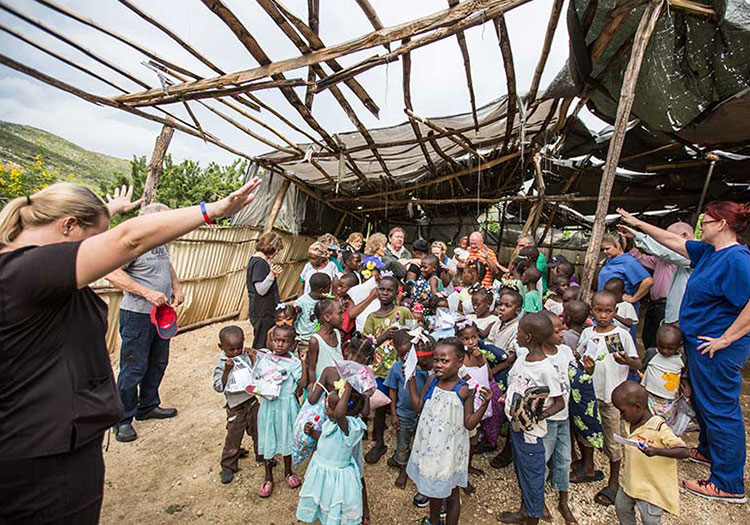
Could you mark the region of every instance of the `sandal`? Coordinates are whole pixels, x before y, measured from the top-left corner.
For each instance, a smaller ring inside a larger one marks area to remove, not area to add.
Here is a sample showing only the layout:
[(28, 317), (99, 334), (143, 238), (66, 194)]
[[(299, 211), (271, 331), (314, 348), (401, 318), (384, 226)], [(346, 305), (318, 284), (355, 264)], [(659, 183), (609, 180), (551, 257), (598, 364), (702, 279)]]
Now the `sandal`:
[(511, 464), (513, 460), (512, 459), (512, 455), (509, 457), (505, 457), (501, 454), (498, 454), (490, 460), (490, 464), (493, 468), (498, 469), (504, 468)]
[(595, 502), (601, 505), (606, 507), (614, 505), (616, 496), (616, 493), (608, 486), (606, 486), (597, 493), (594, 498)]
[(368, 451), (368, 453), (364, 457), (365, 462), (369, 464), (373, 464), (377, 463), (386, 452), (388, 447), (385, 445), (376, 445)]
[(270, 497), (273, 491), (273, 487), (274, 483), (271, 481), (264, 481), (259, 490), (258, 495), (262, 498), (266, 498)]
[(301, 484), (302, 483), (300, 479), (295, 474), (291, 474), (286, 477), (286, 478), (289, 488), (293, 489), (298, 488)]
[(689, 450), (689, 455), (687, 459), (690, 461), (703, 465), (710, 467), (711, 465), (710, 461), (706, 457), (699, 453), (697, 447), (694, 447)]
[(572, 471), (570, 478), (570, 483), (575, 484), (588, 483), (602, 481), (604, 478), (604, 473), (600, 470), (595, 470), (593, 476), (587, 476), (582, 468), (579, 468)]

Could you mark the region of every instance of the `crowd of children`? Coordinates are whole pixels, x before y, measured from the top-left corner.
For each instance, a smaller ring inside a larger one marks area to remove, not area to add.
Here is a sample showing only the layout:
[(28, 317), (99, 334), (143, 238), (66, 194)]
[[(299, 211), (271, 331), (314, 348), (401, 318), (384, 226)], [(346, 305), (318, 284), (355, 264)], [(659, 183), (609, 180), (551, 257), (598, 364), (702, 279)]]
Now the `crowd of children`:
[[(486, 265), (458, 248), (453, 272), (435, 254), (419, 253), (400, 274), (372, 254), (368, 263), (354, 250), (345, 251), (335, 265), (329, 247), (317, 242), (303, 274), (306, 292), (291, 305), (278, 305), (275, 325), (266, 336), (267, 348), (245, 349), (243, 329), (228, 325), (219, 334), (220, 355), (213, 374), (213, 387), (226, 395), (227, 433), (221, 460), (221, 482), (230, 483), (245, 452), (241, 445), (244, 433), (251, 435), (256, 461), (265, 463), (265, 478), (257, 494), (264, 498), (273, 495), (275, 456), (283, 458), (285, 480), (290, 488), (300, 487), (297, 520), (330, 524), (370, 523), (364, 463), (376, 464), (389, 449), (384, 433), (388, 423), (395, 432), (395, 448), (386, 463), (397, 471), (394, 484), (403, 490), (411, 479), (416, 487), (414, 505), (430, 508), (423, 524), (458, 523), (460, 515), (459, 489), (471, 494), (472, 455), (492, 452), (491, 466), (502, 469), (513, 463), (522, 499), (520, 509), (506, 509), (497, 516), (501, 522), (533, 524), (551, 515), (544, 498), (546, 482), (557, 495), (556, 507), (568, 525), (578, 522), (569, 504), (570, 484), (603, 481), (606, 475), (594, 467), (595, 449), (601, 449), (609, 460), (608, 479), (594, 499), (603, 506), (614, 506), (620, 523), (633, 524), (637, 507), (645, 524), (659, 523), (662, 512), (680, 512), (675, 460), (689, 455), (680, 435), (690, 417), (686, 399), (690, 394), (681, 353), (682, 335), (676, 325), (666, 324), (659, 329), (656, 348), (639, 357), (632, 332), (638, 321), (633, 305), (623, 300), (624, 281), (614, 277), (587, 303), (581, 301), (573, 264), (558, 260), (545, 276), (538, 267), (539, 250), (526, 246), (488, 289)], [(309, 458), (303, 481), (293, 472)], [(375, 444), (364, 454), (363, 443), (367, 435)], [(245, 372), (245, 389), (238, 388), (239, 370)]]

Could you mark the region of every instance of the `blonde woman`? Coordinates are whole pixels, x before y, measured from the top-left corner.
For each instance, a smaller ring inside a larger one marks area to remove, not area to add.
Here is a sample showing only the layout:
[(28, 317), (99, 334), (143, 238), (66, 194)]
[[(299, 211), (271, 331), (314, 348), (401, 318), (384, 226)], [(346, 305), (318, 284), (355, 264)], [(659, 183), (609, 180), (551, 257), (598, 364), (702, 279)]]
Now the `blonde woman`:
[(253, 190), (261, 183), (257, 177), (224, 199), (198, 206), (139, 216), (108, 230), (111, 215), (134, 207), (125, 191), (108, 205), (85, 186), (67, 183), (55, 184), (34, 194), (9, 201), (0, 213), (0, 370), (0, 522), (98, 524), (104, 484), (102, 442), (105, 431), (123, 417), (123, 406), (118, 396), (106, 344), (107, 306), (88, 285), (151, 249), (163, 245), (216, 218), (233, 215), (254, 199)]
[(381, 233), (374, 233), (369, 236), (365, 244), (364, 251), (365, 255), (362, 259), (362, 261), (364, 268), (361, 273), (364, 278), (366, 279), (370, 277), (372, 271), (376, 269), (379, 270), (385, 266), (382, 260), (382, 258), (386, 251), (387, 237)]
[(362, 233), (358, 232), (352, 232), (348, 237), (343, 247), (343, 251), (348, 251), (361, 253), (364, 245), (364, 238)]

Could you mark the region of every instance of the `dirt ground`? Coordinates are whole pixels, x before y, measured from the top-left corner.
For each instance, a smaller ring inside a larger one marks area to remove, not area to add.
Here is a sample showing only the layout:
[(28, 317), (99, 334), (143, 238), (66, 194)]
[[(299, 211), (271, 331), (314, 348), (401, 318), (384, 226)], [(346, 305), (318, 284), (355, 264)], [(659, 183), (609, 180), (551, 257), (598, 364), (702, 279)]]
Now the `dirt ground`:
[[(241, 460), (241, 470), (230, 485), (222, 485), (219, 480), (219, 461), (225, 434), (224, 398), (211, 388), (211, 373), (218, 351), (216, 344), (218, 331), (229, 323), (221, 323), (178, 335), (173, 341), (170, 364), (162, 385), (161, 393), (163, 405), (178, 407), (179, 415), (172, 420), (134, 422), (139, 438), (134, 443), (119, 443), (112, 436), (105, 454), (106, 476), (102, 523), (200, 523), (287, 524), (296, 523), (297, 490), (290, 490), (284, 481), (281, 465), (276, 470), (276, 485), (273, 496), (266, 500), (259, 499), (257, 492), (263, 478), (263, 469), (250, 458)], [(495, 518), (497, 511), (518, 508), (520, 497), (512, 467), (496, 470), (489, 466), (489, 457), (476, 457), (474, 465), (485, 470), (484, 476), (473, 476), (471, 480), (477, 487), (477, 492), (469, 497), (462, 495), (461, 523), (474, 524), (498, 523)], [(385, 456), (377, 465), (365, 465), (373, 525), (416, 523), (426, 512), (411, 505), (415, 485), (409, 483), (404, 491), (393, 486), (397, 473), (385, 465)], [(750, 523), (750, 506), (713, 502), (693, 496), (681, 489), (681, 517), (666, 516), (665, 524), (731, 524)], [(571, 486), (571, 506), (581, 525), (617, 523), (613, 508), (606, 509), (592, 502), (600, 483)], [(683, 460), (679, 466), (679, 479), (704, 476), (708, 469)], [(741, 396), (747, 425), (750, 429), (750, 385), (746, 385)], [(395, 446), (395, 435), (389, 430), (386, 436), (390, 454)], [(597, 454), (598, 467), (606, 471), (603, 455)], [(554, 524), (564, 524), (561, 516), (553, 509)], [(247, 322), (241, 322), (249, 338), (252, 330)], [(695, 443), (697, 434), (688, 434), (689, 443)], [(554, 503), (554, 496), (548, 492), (547, 502)], [(251, 448), (250, 438), (245, 438), (245, 447)], [(746, 466), (746, 486), (750, 487)], [(304, 475), (304, 464), (299, 474)]]

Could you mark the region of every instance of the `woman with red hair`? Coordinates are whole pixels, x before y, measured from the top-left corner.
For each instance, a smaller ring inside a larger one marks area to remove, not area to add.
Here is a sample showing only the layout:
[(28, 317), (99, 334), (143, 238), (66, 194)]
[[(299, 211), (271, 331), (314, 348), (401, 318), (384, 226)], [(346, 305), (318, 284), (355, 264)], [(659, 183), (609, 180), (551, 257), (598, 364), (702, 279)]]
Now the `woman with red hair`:
[(750, 354), (750, 249), (740, 241), (750, 229), (750, 206), (730, 201), (711, 202), (706, 206), (701, 224), (702, 241), (687, 241), (678, 235), (641, 221), (622, 209), (617, 210), (627, 224), (640, 229), (663, 245), (689, 258), (694, 270), (688, 281), (680, 312), (679, 325), (684, 335), (684, 344), (692, 390), (691, 399), (701, 428), (698, 447), (691, 450), (689, 459), (710, 467), (711, 473), (707, 479), (683, 481), (683, 486), (691, 493), (711, 499), (740, 503), (746, 502), (743, 475), (746, 454), (745, 431), (739, 399), (742, 382), (741, 371)]

